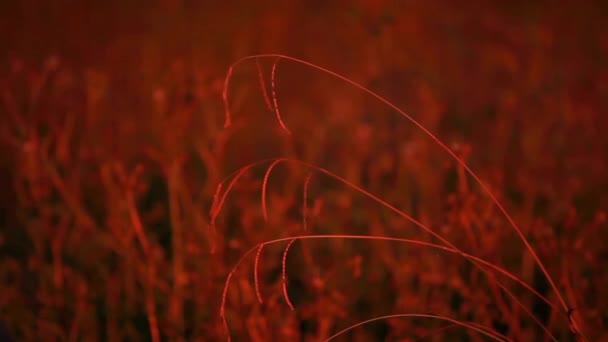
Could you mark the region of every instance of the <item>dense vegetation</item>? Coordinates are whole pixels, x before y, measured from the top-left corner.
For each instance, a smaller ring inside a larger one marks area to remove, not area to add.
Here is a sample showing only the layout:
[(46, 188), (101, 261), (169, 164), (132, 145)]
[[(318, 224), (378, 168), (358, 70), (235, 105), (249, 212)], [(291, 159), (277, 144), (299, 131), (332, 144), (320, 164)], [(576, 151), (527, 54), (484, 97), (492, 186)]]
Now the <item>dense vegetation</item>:
[[(590, 341), (608, 340), (608, 277), (601, 267), (607, 261), (608, 155), (608, 40), (606, 4), (567, 4), (452, 5), (439, 1), (356, 1), (344, 6), (316, 0), (287, 6), (269, 3), (202, 5), (192, 1), (164, 0), (147, 7), (139, 3), (40, 1), (0, 2), (0, 44), (0, 190), (0, 320), (17, 340), (225, 340), (224, 317), (233, 341), (293, 341), (324, 340), (353, 324), (377, 317), (404, 314), (370, 322), (342, 334), (336, 340), (480, 340), (501, 334), (518, 341), (572, 341), (580, 332)], [(287, 54), (332, 71), (328, 72), (297, 61), (269, 56), (235, 62), (260, 52)], [(391, 104), (401, 109), (449, 148), (453, 156)], [(485, 190), (489, 190), (514, 221), (514, 226)], [(378, 94), (389, 104), (356, 86), (353, 82)], [(484, 182), (482, 186), (455, 156)], [(517, 227), (536, 254), (524, 244)]]

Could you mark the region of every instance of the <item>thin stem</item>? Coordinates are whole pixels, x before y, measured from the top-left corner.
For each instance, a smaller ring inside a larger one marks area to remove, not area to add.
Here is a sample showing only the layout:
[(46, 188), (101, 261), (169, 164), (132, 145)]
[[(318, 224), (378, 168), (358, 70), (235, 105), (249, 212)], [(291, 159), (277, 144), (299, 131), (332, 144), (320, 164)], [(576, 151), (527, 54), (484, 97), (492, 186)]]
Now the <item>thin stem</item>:
[(495, 330), (491, 328), (475, 323), (462, 321), (446, 316), (434, 314), (414, 313), (405, 313), (399, 314), (385, 315), (360, 322), (350, 326), (342, 330), (325, 340), (327, 342), (353, 329), (372, 322), (394, 318), (428, 318), (447, 321), (457, 325), (462, 326), (498, 341), (508, 342), (512, 340)]

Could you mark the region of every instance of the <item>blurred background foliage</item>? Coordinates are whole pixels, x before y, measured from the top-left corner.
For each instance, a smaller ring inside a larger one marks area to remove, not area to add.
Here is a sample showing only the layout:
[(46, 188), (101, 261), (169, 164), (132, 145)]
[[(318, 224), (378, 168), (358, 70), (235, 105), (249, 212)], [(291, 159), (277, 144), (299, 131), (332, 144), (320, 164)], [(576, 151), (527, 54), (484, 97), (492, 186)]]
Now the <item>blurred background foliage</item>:
[[(606, 339), (607, 317), (605, 261), (608, 155), (607, 120), (608, 98), (608, 7), (604, 1), (516, 2), (378, 1), (117, 1), (0, 1), (0, 173), (1, 202), (0, 251), (0, 319), (16, 340), (222, 340), (226, 336), (218, 315), (225, 278), (240, 256), (257, 243), (301, 233), (304, 167), (278, 166), (269, 181), (269, 222), (263, 222), (259, 196), (265, 168), (252, 169), (234, 188), (214, 228), (210, 224), (209, 210), (217, 184), (235, 169), (267, 157), (288, 156), (314, 163), (366, 188), (441, 233), (465, 251), (484, 258), (516, 274), (554, 302), (557, 298), (504, 218), (461, 168), (410, 122), (371, 97), (330, 76), (286, 60), (277, 66), (276, 91), (283, 118), (294, 135), (286, 135), (266, 108), (254, 59), (236, 67), (230, 86), (230, 107), (236, 123), (225, 130), (221, 93), (228, 66), (245, 56), (258, 53), (283, 53), (322, 65), (374, 90), (410, 114), (462, 156), (500, 198), (535, 247), (591, 341)], [(237, 270), (228, 292), (227, 315), (234, 340), (320, 340), (353, 323), (379, 315), (404, 312), (433, 312), (490, 326), (518, 340), (537, 340), (546, 335), (516, 303), (463, 259), (431, 249), (390, 243), (334, 240), (297, 241), (287, 261), (291, 298), (297, 310), (291, 313), (281, 296), (281, 257), (284, 245), (267, 246), (259, 265), (264, 304), (255, 302), (251, 257)], [(316, 173), (311, 179), (306, 210), (311, 233), (388, 235), (430, 241), (429, 235), (340, 183)], [(391, 319), (359, 328), (342, 337), (348, 340), (479, 340), (473, 332), (424, 319)], [(499, 278), (558, 340), (573, 340), (566, 315), (543, 304), (514, 282)], [(274, 60), (259, 59), (267, 83)]]

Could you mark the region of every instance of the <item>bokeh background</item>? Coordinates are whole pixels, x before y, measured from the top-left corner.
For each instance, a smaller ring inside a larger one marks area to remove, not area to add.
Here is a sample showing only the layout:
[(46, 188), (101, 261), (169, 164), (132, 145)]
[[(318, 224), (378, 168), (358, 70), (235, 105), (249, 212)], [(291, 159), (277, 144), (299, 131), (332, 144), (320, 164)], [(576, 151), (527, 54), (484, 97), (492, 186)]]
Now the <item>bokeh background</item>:
[[(337, 239), (295, 241), (286, 260), (287, 289), (295, 310), (290, 310), (282, 293), (282, 260), (286, 242), (265, 246), (257, 266), (263, 303), (258, 303), (253, 278), (254, 252), (236, 269), (226, 295), (226, 316), (233, 341), (317, 341), (362, 320), (395, 313), (430, 313), (483, 325), (519, 341), (574, 341), (572, 318), (589, 341), (607, 340), (608, 302), (606, 288), (608, 179), (608, 7), (604, 1), (493, 1), (205, 1), (42, 1), (0, 1), (0, 219), (0, 321), (17, 341), (223, 340), (227, 337), (219, 313), (226, 277), (243, 254), (260, 242), (291, 236), (313, 234), (368, 234), (438, 242), (431, 235), (347, 185), (300, 164), (278, 164), (267, 181), (268, 219), (264, 220), (261, 202), (262, 182), (270, 162), (251, 169), (234, 186), (213, 226), (210, 211), (218, 183), (240, 168), (265, 158), (285, 156), (317, 165), (370, 191), (450, 240), (460, 249), (510, 271), (548, 299), (550, 306), (507, 277), (496, 275), (503, 288), (461, 256), (406, 243)], [(275, 90), (282, 117), (292, 134), (286, 134), (264, 102), (264, 88), (269, 92), (274, 58), (251, 59), (235, 66), (229, 87), (229, 105), (234, 125), (224, 129), (223, 87), (227, 69), (240, 58), (257, 53), (282, 53), (321, 65), (377, 92), (415, 118), (466, 161), (505, 206), (537, 252), (572, 311), (569, 316), (532, 257), (505, 218), (464, 169), (414, 124), (378, 100), (331, 75), (285, 59), (276, 64)], [(481, 341), (484, 335), (439, 319), (404, 317), (376, 321), (339, 336), (336, 340), (368, 341), (377, 340)]]

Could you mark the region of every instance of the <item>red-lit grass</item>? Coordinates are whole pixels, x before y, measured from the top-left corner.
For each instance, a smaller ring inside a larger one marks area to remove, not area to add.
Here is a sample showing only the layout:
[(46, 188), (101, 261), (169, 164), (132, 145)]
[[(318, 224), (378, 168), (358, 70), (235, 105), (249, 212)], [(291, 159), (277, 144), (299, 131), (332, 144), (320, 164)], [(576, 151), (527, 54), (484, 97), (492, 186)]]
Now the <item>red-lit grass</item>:
[[(285, 300), (287, 304), (290, 308), (291, 310), (295, 310), (291, 300), (290, 301), (289, 295), (287, 289), (286, 263), (287, 256), (289, 249), (297, 239), (295, 238), (291, 240), (290, 240), (286, 247), (285, 247), (282, 258), (281, 274), (282, 290)], [(257, 275), (256, 278), (257, 280)]]
[(266, 88), (266, 84), (262, 67), (259, 61), (259, 59), (256, 59), (256, 67), (258, 72), (258, 76), (263, 95), (264, 100), (269, 111), (273, 111), (273, 106), (272, 104)]
[(264, 220), (267, 222), (268, 221), (267, 198), (266, 194), (267, 192), (267, 188), (268, 180), (272, 171), (275, 166), (281, 162), (281, 160), (277, 159), (269, 166), (266, 172), (263, 180), (262, 189), (262, 208)]
[(307, 232), (308, 225), (307, 221), (308, 213), (308, 205), (307, 207), (308, 199), (308, 189), (312, 178), (313, 172), (309, 172), (304, 182), (303, 200), (302, 213), (302, 229)]
[(400, 318), (408, 318), (413, 317), (434, 319), (446, 321), (454, 324), (448, 327), (452, 328), (457, 326), (461, 326), (479, 333), (480, 334), (487, 336), (497, 341), (513, 341), (513, 340), (494, 330), (474, 322), (467, 322), (440, 315), (432, 314), (410, 313), (405, 313), (403, 314), (385, 315), (363, 321), (343, 329), (326, 339), (327, 342), (337, 337), (346, 333), (351, 330), (369, 323), (385, 319)]
[(275, 80), (276, 76), (276, 72), (278, 64), (280, 58), (276, 58), (273, 64), (271, 74), (271, 82), (272, 98), (277, 119), (282, 129), (289, 134), (291, 133), (284, 123), (279, 109), (278, 102), (276, 94), (276, 84)]
[(285, 158), (270, 159), (261, 161), (243, 167), (220, 183), (217, 188), (223, 187), (224, 182), (230, 181), (224, 192), (213, 205), (216, 209), (212, 217), (212, 223), (216, 220), (227, 197), (236, 183), (246, 172), (255, 167), (271, 162), (265, 175), (266, 180), (272, 168), (280, 162), (292, 162), (308, 167), (333, 178), (351, 187), (384, 206), (426, 231), (444, 243), (443, 245), (417, 240), (383, 236), (351, 235), (304, 235), (278, 239), (264, 242), (257, 245), (244, 254), (231, 271), (226, 281), (220, 311), (224, 325), (228, 328), (224, 313), (226, 297), (230, 279), (242, 261), (253, 251), (257, 250), (254, 266), (254, 279), (256, 294), (261, 304), (262, 300), (257, 273), (259, 260), (262, 248), (267, 245), (285, 241), (290, 241), (283, 253), (282, 264), (282, 273), (281, 277), (283, 294), (286, 302), (290, 308), (294, 309), (286, 289), (286, 257), (288, 249), (296, 239), (358, 239), (388, 241), (396, 241), (438, 249), (457, 254), (470, 261), (475, 265), (511, 297), (545, 332), (551, 339), (556, 340), (550, 333), (501, 282), (496, 279), (494, 274), (487, 270), (484, 266), (500, 273), (517, 282), (555, 310), (556, 306), (543, 296), (531, 286), (510, 272), (488, 261), (462, 251), (428, 227), (375, 195), (341, 177), (336, 175), (325, 169), (302, 161)]
[[(290, 246), (298, 239), (306, 240), (311, 239), (348, 239), (380, 241), (389, 241), (405, 243), (436, 249), (460, 255), (469, 260), (483, 265), (490, 269), (500, 273), (517, 282), (554, 309), (556, 308), (549, 300), (540, 294), (529, 285), (511, 273), (494, 264), (472, 255), (451, 248), (428, 242), (412, 239), (407, 239), (383, 236), (357, 235), (336, 234), (334, 235), (306, 235), (289, 237), (272, 240), (261, 243), (250, 249), (242, 256), (229, 273), (224, 286), (220, 310), (220, 316), (225, 327), (229, 335), (228, 323), (225, 316), (225, 308), (228, 288), (232, 277), (240, 265), (252, 252), (257, 250), (256, 257), (254, 264), (258, 264), (259, 260), (260, 252), (264, 246), (288, 241), (288, 244), (283, 253), (282, 266), (282, 286), (284, 298), (289, 307), (293, 310), (295, 309), (286, 290), (286, 282), (285, 269), (287, 252)], [(551, 334), (525, 307), (524, 311), (529, 314), (534, 321), (538, 324), (552, 340), (557, 341)], [(496, 283), (501, 284), (489, 270), (479, 268), (486, 274)], [(254, 266), (254, 275), (255, 283), (260, 284), (257, 280), (257, 266)], [(511, 295), (518, 305), (523, 306), (515, 297)], [(501, 287), (505, 292), (510, 293), (506, 288), (501, 285)], [(257, 291), (259, 291), (259, 285), (256, 285)], [(257, 298), (261, 301), (261, 295)]]
[[(255, 271), (256, 293), (260, 302), (261, 298), (257, 276), (259, 258), (263, 246), (282, 241), (290, 241), (283, 254), (282, 267), (282, 286), (285, 299), (289, 307), (294, 309), (286, 289), (285, 261), (288, 249), (296, 239), (326, 238), (358, 239), (406, 242), (428, 247), (437, 248), (456, 253), (470, 261), (502, 289), (540, 325), (549, 338), (556, 339), (525, 307), (522, 303), (495, 278), (494, 274), (483, 267), (485, 266), (501, 273), (516, 281), (549, 305), (554, 311), (557, 307), (541, 295), (531, 286), (504, 269), (485, 260), (463, 252), (451, 242), (424, 224), (363, 188), (321, 167), (294, 159), (284, 158), (277, 158), (247, 165), (238, 170), (221, 196), (216, 196), (212, 205), (211, 222), (213, 227), (228, 194), (240, 177), (252, 168), (263, 163), (272, 161), (265, 174), (262, 187), (262, 208), (264, 219), (268, 219), (266, 196), (268, 179), (273, 168), (282, 161), (299, 164), (329, 176), (375, 201), (428, 233), (440, 241), (443, 245), (429, 243), (424, 241), (381, 236), (361, 235), (320, 235), (298, 236), (273, 240), (262, 243), (247, 252), (231, 271), (226, 281), (221, 305), (220, 314), (229, 336), (228, 326), (224, 312), (227, 291), (231, 277), (243, 258), (253, 250), (258, 249), (255, 262)], [(558, 301), (564, 315), (569, 320), (572, 333), (583, 341), (578, 325), (566, 314), (570, 309), (555, 282), (532, 246), (514, 220), (495, 196), (468, 164), (435, 135), (420, 123), (388, 100), (366, 87), (342, 75), (312, 63), (293, 57), (277, 54), (259, 54), (245, 57), (232, 64), (229, 68), (225, 79), (222, 94), (225, 107), (225, 127), (229, 127), (232, 122), (228, 94), (231, 76), (236, 66), (250, 59), (256, 59), (260, 81), (268, 107), (271, 107), (266, 91), (259, 60), (260, 58), (274, 58), (271, 76), (272, 104), (279, 124), (284, 131), (290, 134), (290, 130), (285, 125), (278, 107), (275, 85), (277, 63), (281, 59), (296, 62), (331, 75), (355, 87), (377, 99), (406, 118), (429, 137), (444, 150), (472, 177), (505, 217), (526, 248), (545, 277)], [(445, 319), (480, 332), (493, 331), (489, 328), (481, 328), (475, 325), (441, 316), (433, 316), (439, 319)], [(306, 226), (306, 213), (304, 209), (304, 229)], [(306, 191), (304, 197), (304, 208), (306, 208)], [(499, 340), (500, 335), (490, 335)], [(413, 315), (425, 315), (423, 314), (405, 314), (402, 316)], [(305, 190), (310, 181), (306, 179)], [(386, 318), (393, 316), (382, 316)]]

